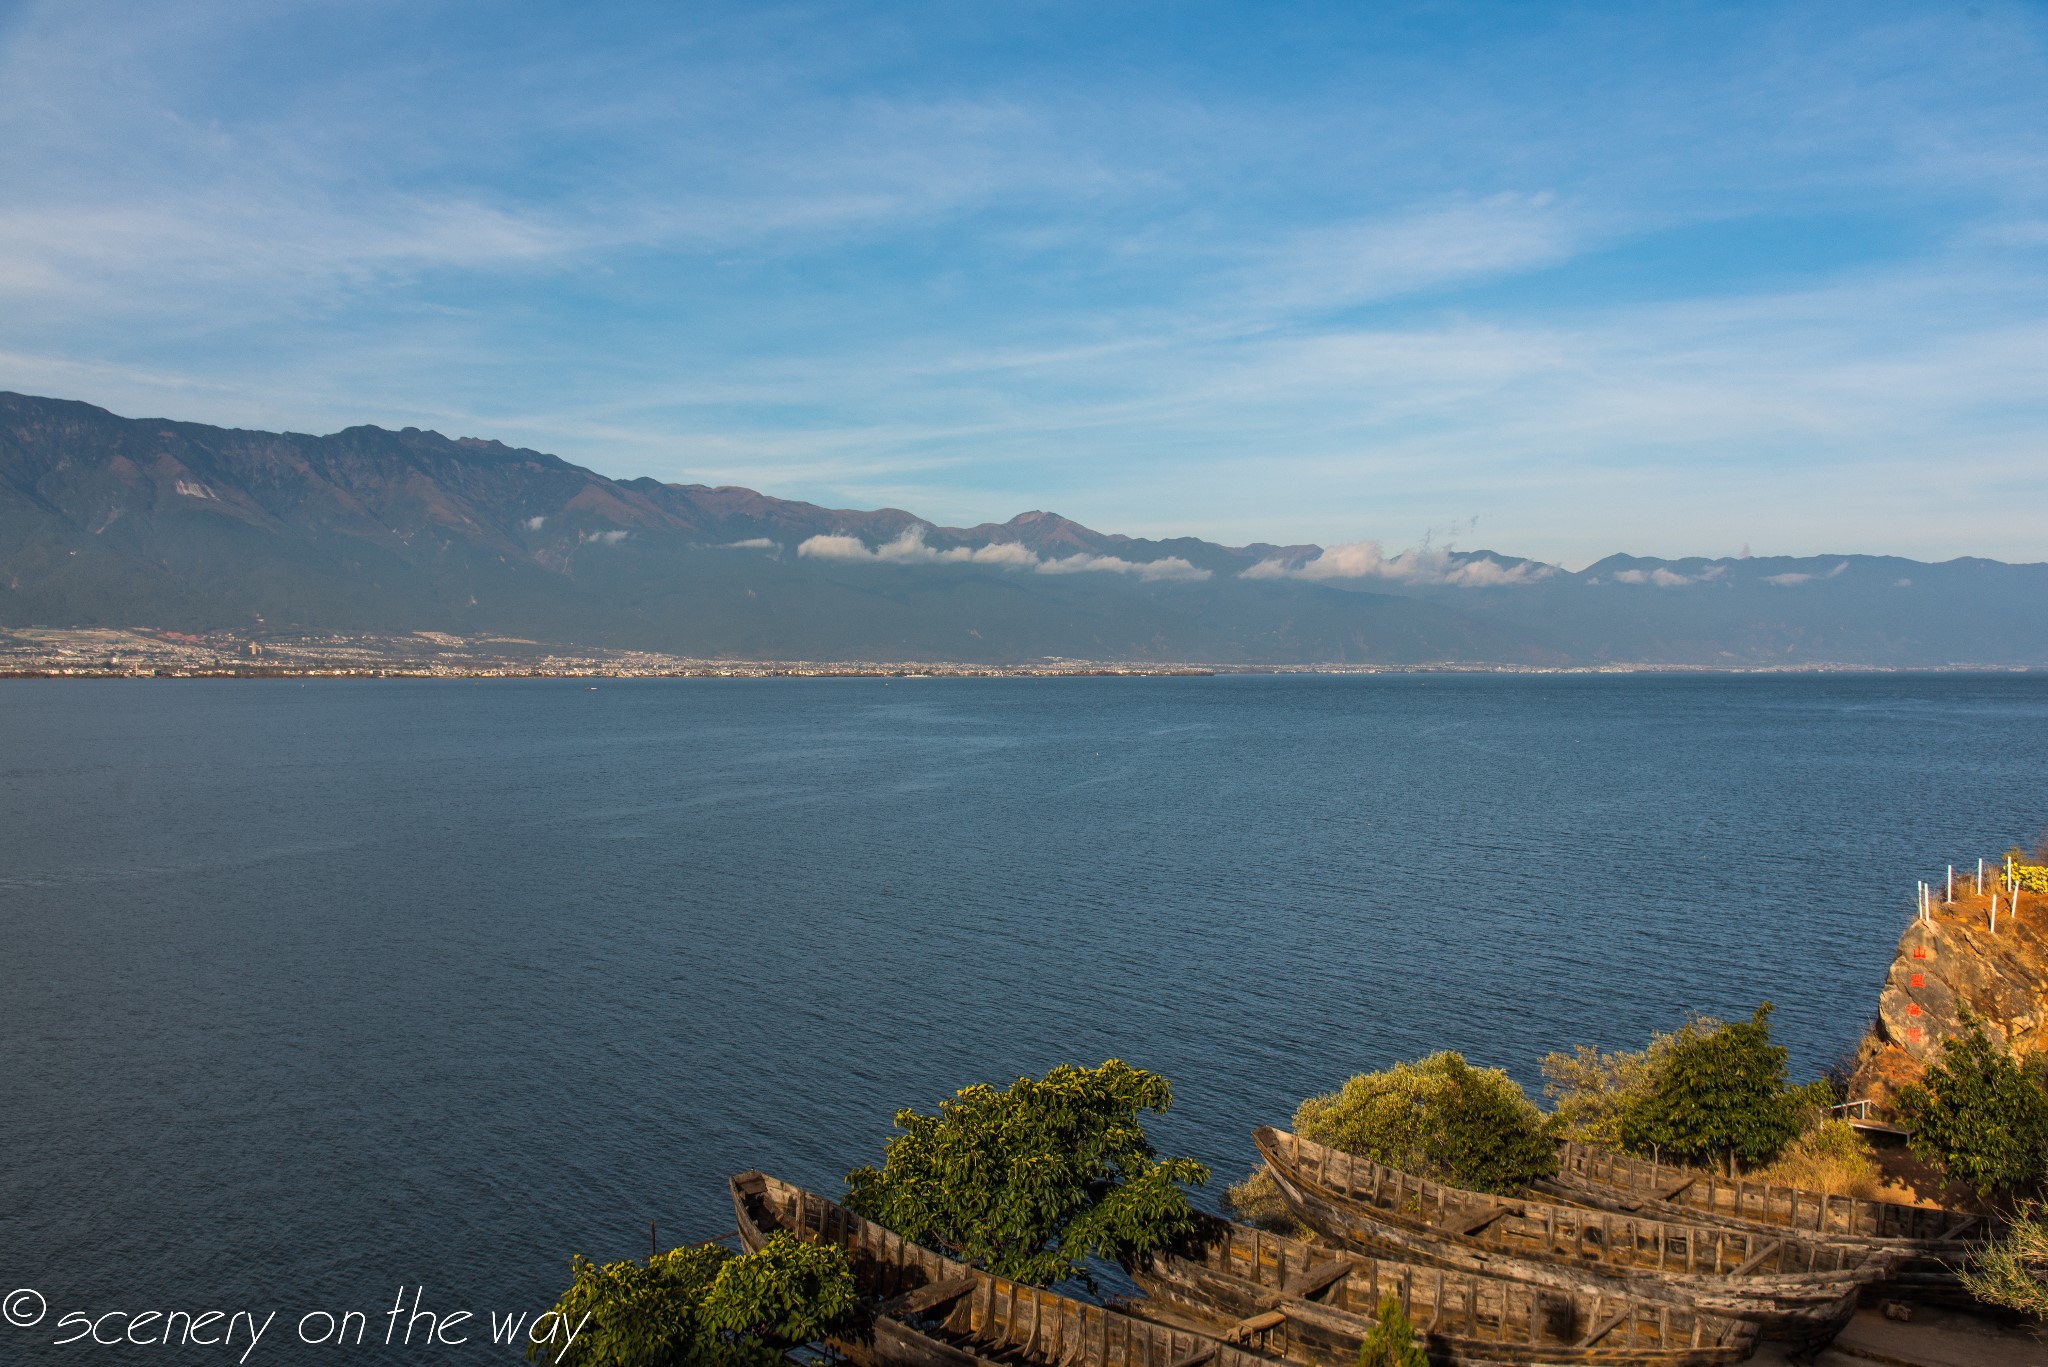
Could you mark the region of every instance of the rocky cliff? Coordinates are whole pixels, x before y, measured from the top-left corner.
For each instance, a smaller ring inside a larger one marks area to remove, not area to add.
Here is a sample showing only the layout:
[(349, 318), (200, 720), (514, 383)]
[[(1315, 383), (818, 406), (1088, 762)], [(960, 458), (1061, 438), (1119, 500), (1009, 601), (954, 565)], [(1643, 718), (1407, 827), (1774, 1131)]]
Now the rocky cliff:
[[(1944, 900), (1945, 887), (1937, 887), (1931, 913), (1907, 925), (1880, 994), (1877, 1020), (1860, 1051), (1850, 1089), (1851, 1096), (1890, 1104), (1899, 1088), (1916, 1079), (1946, 1041), (1960, 1035), (1965, 1011), (1982, 1022), (1987, 1034), (2020, 1054), (2048, 1049), (2048, 896), (2022, 891), (2016, 915), (2010, 895), (1993, 888), (1996, 861), (1987, 861), (1986, 890), (1976, 892), (1973, 868), (1968, 879), (1958, 876), (1954, 901)], [(1997, 898), (1996, 928), (1992, 919), (1993, 897)]]

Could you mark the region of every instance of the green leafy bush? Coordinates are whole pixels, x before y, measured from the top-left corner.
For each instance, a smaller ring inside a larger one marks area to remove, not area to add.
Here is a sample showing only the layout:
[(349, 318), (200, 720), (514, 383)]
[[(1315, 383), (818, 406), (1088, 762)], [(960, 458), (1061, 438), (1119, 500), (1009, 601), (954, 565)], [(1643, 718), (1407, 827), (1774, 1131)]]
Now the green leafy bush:
[(1041, 1286), (1072, 1277), (1093, 1285), (1083, 1264), (1092, 1255), (1124, 1261), (1167, 1244), (1195, 1223), (1184, 1186), (1206, 1183), (1209, 1171), (1190, 1157), (1159, 1160), (1140, 1123), (1142, 1112), (1164, 1113), (1171, 1105), (1170, 1085), (1158, 1075), (1112, 1059), (1093, 1071), (1063, 1064), (1039, 1079), (1021, 1078), (1005, 1090), (980, 1085), (962, 1089), (930, 1117), (905, 1108), (894, 1119), (902, 1134), (888, 1142), (883, 1168), (862, 1167), (849, 1174), (847, 1204), (857, 1212), (917, 1241), (1009, 1278)]
[(566, 1331), (543, 1343), (528, 1342), (527, 1360), (560, 1361), (562, 1367), (774, 1367), (780, 1353), (758, 1340), (724, 1335), (707, 1322), (703, 1304), (721, 1269), (737, 1259), (729, 1251), (712, 1244), (680, 1247), (644, 1262), (620, 1261), (599, 1266), (578, 1255), (571, 1260), (572, 1283), (551, 1310), (570, 1328), (582, 1326), (565, 1351), (556, 1345), (568, 1337)]
[(783, 1348), (821, 1339), (847, 1320), (856, 1305), (856, 1289), (846, 1256), (840, 1248), (801, 1241), (779, 1231), (757, 1252), (737, 1256), (715, 1244), (680, 1247), (641, 1262), (621, 1261), (600, 1266), (578, 1256), (571, 1259), (572, 1284), (551, 1310), (565, 1327), (543, 1342), (527, 1342), (528, 1361), (544, 1356), (564, 1367), (776, 1367)]
[(703, 1317), (708, 1327), (735, 1335), (750, 1335), (778, 1345), (792, 1346), (822, 1339), (852, 1314), (858, 1295), (848, 1260), (841, 1247), (802, 1240), (785, 1231), (777, 1231), (755, 1252), (727, 1261), (719, 1269), (703, 1302)]
[(1492, 1192), (1509, 1192), (1557, 1170), (1556, 1148), (1546, 1132), (1543, 1115), (1503, 1070), (1472, 1068), (1460, 1054), (1446, 1051), (1377, 1073), (1356, 1075), (1335, 1093), (1309, 1098), (1297, 1109), (1293, 1128), (1304, 1137), (1396, 1167), (1465, 1187)]
[(2048, 1320), (2048, 1222), (2039, 1203), (2023, 1203), (2004, 1233), (1975, 1252), (1960, 1273), (1964, 1285), (1979, 1301), (2028, 1313), (2038, 1319)]
[(1651, 1150), (1689, 1160), (1720, 1159), (1733, 1170), (1737, 1162), (1754, 1165), (1769, 1162), (1800, 1132), (1800, 1112), (1812, 1097), (1786, 1087), (1786, 1049), (1771, 1043), (1768, 1020), (1773, 1005), (1765, 1001), (1748, 1022), (1734, 1022), (1678, 1040), (1654, 1067), (1649, 1094), (1634, 1097), (1620, 1110), (1619, 1129), (1622, 1145), (1635, 1150)]
[(1427, 1355), (1415, 1341), (1415, 1330), (1397, 1297), (1385, 1296), (1378, 1309), (1374, 1326), (1363, 1339), (1357, 1361), (1359, 1367), (1430, 1367)]
[(1986, 1196), (2035, 1184), (2048, 1177), (2048, 1089), (2044, 1089), (2039, 1058), (2022, 1062), (1987, 1037), (1980, 1022), (1964, 1015), (1964, 1033), (1945, 1042), (1940, 1057), (1927, 1068), (1920, 1081), (1900, 1091), (1898, 1109), (1916, 1128), (1910, 1142), (1914, 1154)]

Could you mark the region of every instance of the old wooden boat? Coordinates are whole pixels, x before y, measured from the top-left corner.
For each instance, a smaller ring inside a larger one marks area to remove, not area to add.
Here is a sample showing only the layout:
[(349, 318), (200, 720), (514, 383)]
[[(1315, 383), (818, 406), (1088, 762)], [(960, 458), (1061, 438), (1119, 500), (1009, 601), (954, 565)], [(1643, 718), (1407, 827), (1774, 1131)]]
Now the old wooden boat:
[(1663, 1219), (1704, 1222), (1770, 1234), (1789, 1229), (1833, 1242), (1862, 1244), (1892, 1256), (1891, 1268), (1881, 1283), (1888, 1292), (1967, 1301), (1956, 1273), (1982, 1239), (1996, 1232), (1983, 1216), (1954, 1210), (1825, 1193), (1720, 1175), (1708, 1169), (1661, 1163), (1568, 1142), (1559, 1145), (1559, 1173), (1534, 1185), (1531, 1190), (1569, 1202)]
[(845, 1249), (869, 1312), (865, 1323), (833, 1344), (856, 1363), (928, 1367), (1274, 1367), (1276, 1355), (1261, 1346), (1262, 1334), (1250, 1330), (1233, 1344), (1192, 1327), (1152, 1322), (990, 1274), (931, 1251), (822, 1197), (756, 1171), (729, 1180), (741, 1243), (753, 1251), (778, 1229)]
[(1205, 1218), (1192, 1236), (1128, 1269), (1150, 1299), (1129, 1306), (1131, 1314), (1146, 1315), (1153, 1304), (1171, 1306), (1224, 1337), (1261, 1327), (1267, 1346), (1300, 1363), (1351, 1363), (1385, 1296), (1394, 1296), (1421, 1332), (1432, 1362), (1470, 1367), (1533, 1367), (1537, 1364), (1598, 1363), (1652, 1367), (1708, 1367), (1739, 1362), (1754, 1350), (1755, 1327), (1743, 1320), (1602, 1288), (1581, 1292), (1306, 1243), (1231, 1222)]
[(1750, 1321), (1763, 1337), (1810, 1345), (1830, 1339), (1853, 1314), (1859, 1289), (1887, 1273), (1891, 1257), (1865, 1245), (1827, 1243), (1784, 1231), (1766, 1234), (1701, 1223), (1673, 1222), (1522, 1197), (1498, 1198), (1434, 1182), (1264, 1126), (1254, 1137), (1288, 1205), (1310, 1227), (1361, 1246), (1458, 1270), (1495, 1273), (1579, 1294), (1632, 1294)]
[(1926, 1207), (1847, 1196), (1831, 1196), (1794, 1187), (1772, 1185), (1750, 1179), (1725, 1178), (1708, 1169), (1667, 1164), (1568, 1142), (1558, 1145), (1559, 1173), (1537, 1187), (1576, 1197), (1595, 1197), (1616, 1209), (1667, 1212), (1684, 1219), (1708, 1218), (1750, 1226), (1795, 1230), (1845, 1242), (1870, 1242), (1903, 1247), (1967, 1248), (1967, 1240), (1985, 1232), (1982, 1216), (1939, 1207)]

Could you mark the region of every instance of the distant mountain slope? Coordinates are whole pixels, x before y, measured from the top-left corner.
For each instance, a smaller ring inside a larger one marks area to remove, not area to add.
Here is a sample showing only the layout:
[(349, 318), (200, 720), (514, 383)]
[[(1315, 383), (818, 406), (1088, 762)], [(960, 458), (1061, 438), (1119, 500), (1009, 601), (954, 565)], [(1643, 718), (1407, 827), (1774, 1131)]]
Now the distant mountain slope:
[(1506, 622), (1585, 661), (1629, 660), (1740, 666), (1818, 662), (1899, 667), (1970, 663), (2010, 665), (2048, 662), (2048, 566), (1966, 558), (1934, 564), (1887, 556), (1848, 555), (1667, 560), (1616, 555), (1569, 575), (1559, 574), (1522, 587), (1426, 591), (1437, 599), (1456, 592), (1459, 609), (1482, 622)]
[(491, 632), (554, 641), (748, 658), (1018, 660), (1050, 655), (1253, 663), (1489, 661), (1503, 663), (2048, 663), (2048, 566), (1961, 561), (1938, 565), (1871, 557), (1705, 562), (1612, 558), (1575, 575), (1488, 552), (1383, 562), (1349, 548), (1224, 546), (1189, 538), (1154, 541), (1102, 534), (1045, 511), (968, 529), (940, 527), (899, 509), (834, 510), (736, 488), (611, 480), (554, 456), (488, 441), (361, 426), (323, 437), (122, 418), (85, 403), (0, 393), (0, 623), (11, 625), (154, 625), (182, 630)]

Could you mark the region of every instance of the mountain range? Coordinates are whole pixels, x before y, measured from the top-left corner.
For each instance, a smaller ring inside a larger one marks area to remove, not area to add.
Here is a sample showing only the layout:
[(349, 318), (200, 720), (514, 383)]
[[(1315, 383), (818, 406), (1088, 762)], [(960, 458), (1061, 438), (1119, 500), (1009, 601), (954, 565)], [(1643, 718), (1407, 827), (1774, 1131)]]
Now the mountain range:
[(0, 392), (0, 626), (140, 626), (249, 634), (440, 631), (733, 659), (930, 660), (1005, 664), (1051, 657), (1259, 664), (1693, 665), (1702, 667), (2033, 665), (2048, 663), (2048, 565), (1964, 558), (1934, 564), (1876, 555), (1661, 559), (1616, 554), (1576, 572), (1490, 551), (1416, 550), (1386, 556), (1374, 544), (1228, 547), (1190, 537), (1153, 540), (1101, 533), (1047, 511), (968, 528), (941, 527), (900, 509), (834, 510), (739, 488), (610, 479), (557, 457), (488, 440), (360, 425), (324, 437), (122, 417), (83, 402)]

